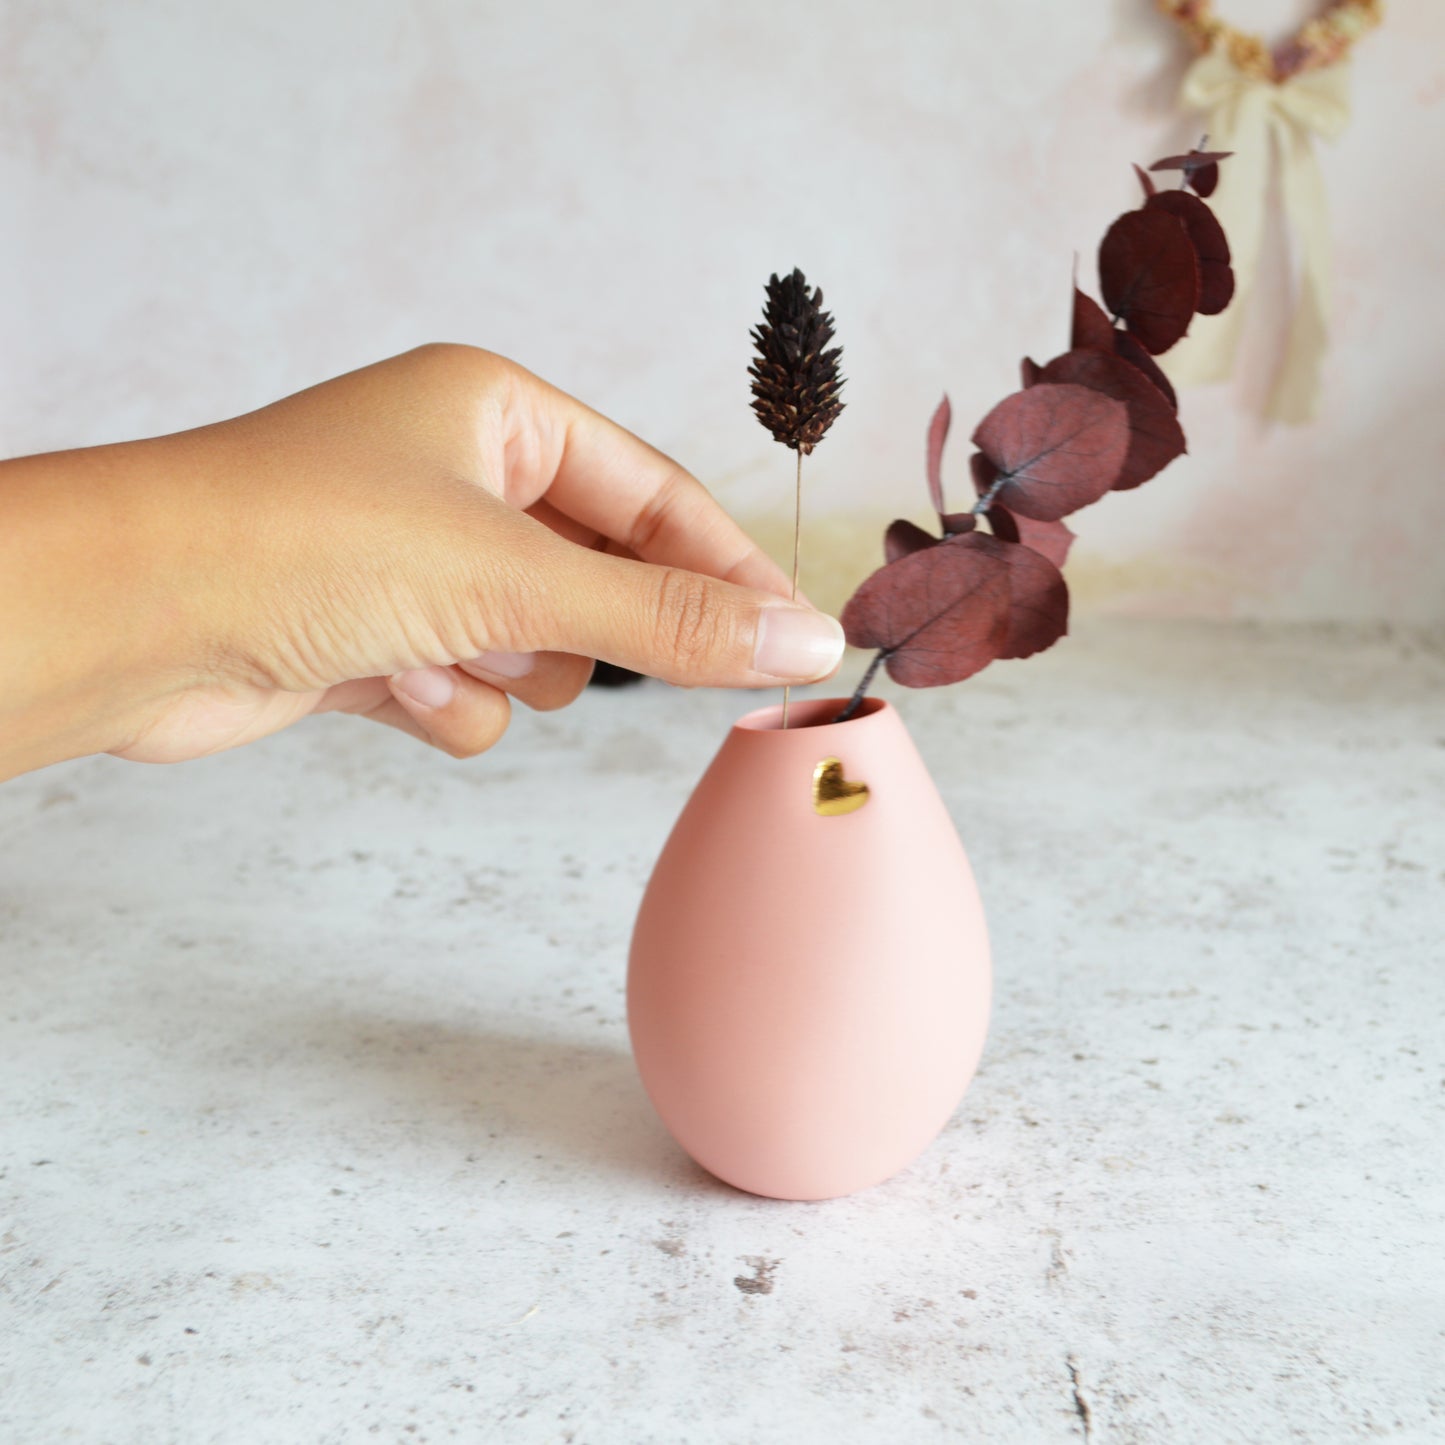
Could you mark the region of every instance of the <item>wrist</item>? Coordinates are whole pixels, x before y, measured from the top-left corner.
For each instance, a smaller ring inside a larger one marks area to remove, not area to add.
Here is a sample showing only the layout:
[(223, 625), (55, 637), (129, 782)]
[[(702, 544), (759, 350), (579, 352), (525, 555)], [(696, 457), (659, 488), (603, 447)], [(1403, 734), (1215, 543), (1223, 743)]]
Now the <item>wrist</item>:
[(0, 779), (69, 758), (112, 750), (124, 744), (155, 703), (184, 686), (187, 600), (174, 589), (177, 532), (149, 478), (165, 442), (142, 442), (20, 459), (0, 465), (0, 677)]

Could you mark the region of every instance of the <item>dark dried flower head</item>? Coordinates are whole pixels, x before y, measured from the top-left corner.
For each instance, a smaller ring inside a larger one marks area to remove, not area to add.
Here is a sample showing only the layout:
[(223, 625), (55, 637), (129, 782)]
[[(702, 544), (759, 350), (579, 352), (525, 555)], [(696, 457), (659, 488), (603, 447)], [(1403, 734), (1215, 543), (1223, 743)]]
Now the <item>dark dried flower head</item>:
[(844, 406), (839, 398), (843, 382), (838, 369), (842, 348), (828, 346), (834, 335), (833, 318), (824, 310), (822, 289), (810, 288), (802, 272), (796, 268), (787, 277), (770, 276), (763, 322), (751, 332), (757, 354), (749, 369), (755, 414), (776, 440), (806, 456), (819, 443)]

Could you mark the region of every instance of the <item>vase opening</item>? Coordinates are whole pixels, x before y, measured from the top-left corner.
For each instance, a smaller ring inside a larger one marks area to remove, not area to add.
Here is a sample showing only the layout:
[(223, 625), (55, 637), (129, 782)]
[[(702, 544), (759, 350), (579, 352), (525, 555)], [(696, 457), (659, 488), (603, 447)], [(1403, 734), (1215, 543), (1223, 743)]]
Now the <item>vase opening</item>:
[[(834, 723), (837, 716), (847, 705), (849, 698), (810, 699), (793, 702), (789, 710), (789, 731), (831, 726), (850, 726), (884, 710), (888, 706), (883, 698), (865, 698), (854, 715), (843, 724)], [(782, 704), (775, 704), (744, 714), (733, 726), (748, 731), (781, 731)]]

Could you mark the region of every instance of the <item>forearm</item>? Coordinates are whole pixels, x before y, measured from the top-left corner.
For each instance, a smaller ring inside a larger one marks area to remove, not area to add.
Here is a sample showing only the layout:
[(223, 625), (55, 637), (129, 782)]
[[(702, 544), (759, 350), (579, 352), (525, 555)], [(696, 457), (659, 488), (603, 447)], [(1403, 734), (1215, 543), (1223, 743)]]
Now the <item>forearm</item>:
[(177, 762), (251, 742), (317, 711), (354, 712), (400, 728), (461, 758), (490, 748), (505, 728), (512, 697), (535, 709), (563, 706), (582, 690), (595, 657), (685, 685), (756, 687), (819, 680), (838, 666), (844, 637), (836, 621), (787, 600), (787, 579), (679, 464), (508, 360), (473, 347), (423, 346), (225, 422), (157, 439), (0, 463), (0, 778), (95, 751), (144, 762)]
[(180, 621), (180, 608), (164, 587), (163, 510), (144, 473), (160, 462), (161, 443), (144, 442), (31, 457), (0, 463), (0, 779), (68, 758), (108, 750), (122, 743), (135, 709), (168, 685), (168, 646)]

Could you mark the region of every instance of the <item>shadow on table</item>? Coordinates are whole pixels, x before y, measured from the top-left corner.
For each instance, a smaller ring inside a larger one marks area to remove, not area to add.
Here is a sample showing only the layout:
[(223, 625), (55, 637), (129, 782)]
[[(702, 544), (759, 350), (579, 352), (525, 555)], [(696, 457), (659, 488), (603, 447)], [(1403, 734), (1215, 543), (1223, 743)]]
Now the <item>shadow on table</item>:
[(451, 1149), (465, 1143), (469, 1157), (483, 1157), (493, 1149), (501, 1161), (543, 1159), (650, 1182), (730, 1194), (736, 1192), (697, 1165), (673, 1141), (653, 1111), (628, 1052), (613, 1045), (569, 1037), (522, 1034), (505, 1021), (482, 1021), (473, 1026), (352, 1011), (329, 1015), (295, 1015), (280, 1028), (306, 1053), (312, 1074), (320, 1053), (333, 1083), (340, 1076), (349, 1089), (365, 1089), (393, 1120), (398, 1114)]

